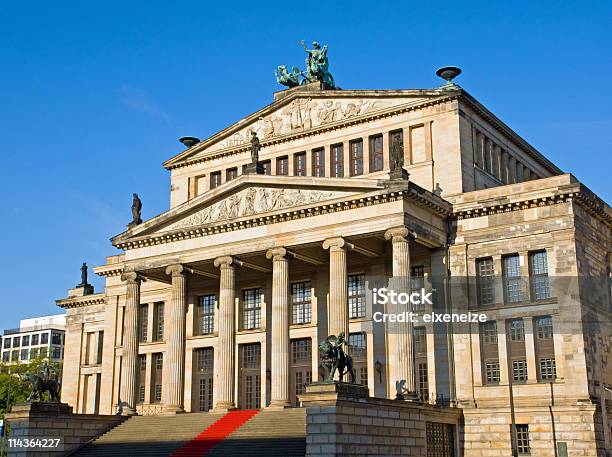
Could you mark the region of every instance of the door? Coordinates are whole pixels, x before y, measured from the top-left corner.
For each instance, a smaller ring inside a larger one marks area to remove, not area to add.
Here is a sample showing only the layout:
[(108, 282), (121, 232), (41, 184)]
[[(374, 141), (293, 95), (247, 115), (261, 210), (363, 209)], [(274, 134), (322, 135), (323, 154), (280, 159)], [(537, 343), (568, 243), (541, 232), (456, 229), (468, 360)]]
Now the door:
[(194, 350), (194, 372), (193, 383), (192, 406), (192, 411), (210, 411), (213, 407), (213, 389), (214, 367), (214, 355), (213, 348), (201, 348)]
[(259, 343), (248, 344), (240, 345), (240, 355), (239, 396), (238, 407), (241, 409), (259, 409), (261, 406), (261, 347)]
[(309, 338), (291, 340), (291, 344), (290, 390), (290, 400), (293, 406), (300, 406), (299, 401), (299, 396), (305, 392), (305, 385), (312, 383), (312, 340)]

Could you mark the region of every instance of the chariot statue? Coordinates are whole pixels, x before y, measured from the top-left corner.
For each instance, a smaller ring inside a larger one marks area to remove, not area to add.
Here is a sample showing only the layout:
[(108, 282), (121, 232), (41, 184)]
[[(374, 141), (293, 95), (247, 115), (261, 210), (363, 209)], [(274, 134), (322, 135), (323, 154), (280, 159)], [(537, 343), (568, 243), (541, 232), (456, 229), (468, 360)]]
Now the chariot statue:
[(276, 78), (278, 83), (291, 88), (316, 81), (320, 81), (331, 88), (335, 87), (334, 79), (329, 70), (328, 49), (327, 45), (322, 46), (316, 41), (312, 43), (312, 49), (308, 48), (302, 39), (301, 44), (307, 54), (305, 71), (301, 71), (298, 67), (294, 66), (291, 72), (289, 72), (286, 65), (280, 65), (275, 72)]
[(301, 72), (298, 67), (294, 66), (291, 73), (287, 70), (287, 65), (280, 65), (277, 70), (275, 70), (276, 79), (279, 84), (284, 85), (288, 87), (297, 87), (300, 83), (300, 78)]
[(338, 371), (339, 380), (342, 381), (345, 375), (349, 374), (350, 383), (355, 383), (355, 373), (353, 367), (353, 362), (352, 358), (344, 352), (343, 345), (348, 345), (345, 340), (345, 335), (343, 331), (337, 336), (331, 335), (319, 344), (319, 352), (324, 366), (327, 367), (329, 374), (326, 382), (333, 382), (336, 371)]

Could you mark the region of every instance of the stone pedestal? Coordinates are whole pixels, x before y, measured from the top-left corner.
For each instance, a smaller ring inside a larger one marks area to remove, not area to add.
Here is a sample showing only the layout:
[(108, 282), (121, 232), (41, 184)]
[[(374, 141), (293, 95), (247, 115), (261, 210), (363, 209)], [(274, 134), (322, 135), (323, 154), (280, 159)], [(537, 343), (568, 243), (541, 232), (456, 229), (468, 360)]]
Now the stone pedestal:
[(75, 288), (69, 289), (68, 293), (68, 297), (70, 298), (87, 296), (88, 295), (92, 295), (94, 292), (94, 287), (90, 284), (80, 284), (82, 285), (77, 285)]
[(248, 163), (250, 164), (243, 165), (243, 174), (264, 174), (264, 169), (262, 164), (260, 163), (254, 164), (256, 163)]

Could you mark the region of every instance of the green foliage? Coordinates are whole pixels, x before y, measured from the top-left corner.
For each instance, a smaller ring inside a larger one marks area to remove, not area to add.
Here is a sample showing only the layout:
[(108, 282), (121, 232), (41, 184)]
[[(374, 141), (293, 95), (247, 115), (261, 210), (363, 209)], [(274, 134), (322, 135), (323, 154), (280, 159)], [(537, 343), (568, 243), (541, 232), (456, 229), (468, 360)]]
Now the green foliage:
[[(3, 419), (10, 406), (16, 403), (25, 401), (31, 392), (31, 387), (29, 383), (22, 381), (21, 376), (27, 373), (39, 373), (41, 365), (45, 359), (41, 358), (36, 358), (27, 363), (0, 363), (0, 419)], [(53, 370), (57, 375), (61, 380), (61, 364), (52, 361), (48, 361)]]

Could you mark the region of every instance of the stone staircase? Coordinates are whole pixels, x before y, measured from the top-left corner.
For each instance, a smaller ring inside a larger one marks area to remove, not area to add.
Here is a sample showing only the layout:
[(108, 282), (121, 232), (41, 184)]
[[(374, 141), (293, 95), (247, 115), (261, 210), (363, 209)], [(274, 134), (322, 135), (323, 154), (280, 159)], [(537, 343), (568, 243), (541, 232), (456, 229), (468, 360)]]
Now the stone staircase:
[(88, 444), (71, 455), (81, 457), (134, 457), (139, 456), (156, 457), (169, 456), (176, 452), (177, 455), (198, 457), (219, 456), (226, 457), (237, 456), (262, 457), (274, 456), (289, 457), (305, 455), (306, 443), (306, 411), (302, 408), (281, 410), (263, 410), (235, 430), (210, 450), (202, 453), (187, 451), (185, 446), (195, 440), (206, 440), (207, 436), (203, 432), (222, 418), (224, 413), (190, 413), (171, 416), (139, 416), (133, 417)]

